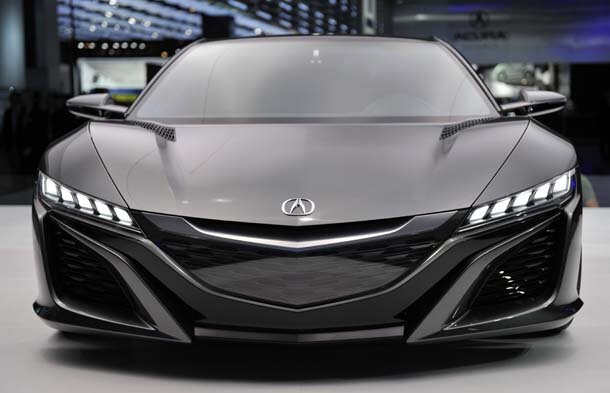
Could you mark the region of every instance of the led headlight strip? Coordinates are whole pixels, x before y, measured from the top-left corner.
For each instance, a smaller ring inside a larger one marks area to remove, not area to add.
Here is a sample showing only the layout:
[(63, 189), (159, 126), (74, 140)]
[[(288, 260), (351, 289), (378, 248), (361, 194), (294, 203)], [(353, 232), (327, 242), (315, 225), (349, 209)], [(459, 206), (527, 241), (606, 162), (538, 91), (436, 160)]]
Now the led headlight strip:
[(572, 192), (575, 187), (575, 170), (573, 169), (565, 173), (537, 186), (492, 202), (472, 208), (462, 228), (469, 228), (497, 220), (553, 202), (558, 202), (564, 199)]
[(41, 196), (51, 203), (82, 213), (91, 217), (132, 229), (139, 230), (127, 209), (117, 206), (93, 197), (80, 192), (75, 191), (63, 185), (57, 181), (41, 173), (39, 175), (39, 188)]

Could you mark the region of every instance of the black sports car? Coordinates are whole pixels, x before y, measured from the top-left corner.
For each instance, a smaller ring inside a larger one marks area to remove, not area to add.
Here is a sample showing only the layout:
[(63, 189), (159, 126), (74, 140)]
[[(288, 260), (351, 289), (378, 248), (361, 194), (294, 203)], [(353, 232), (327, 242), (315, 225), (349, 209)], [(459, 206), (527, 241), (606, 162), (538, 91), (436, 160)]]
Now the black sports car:
[(566, 327), (583, 304), (579, 297), (581, 254), (581, 197), (577, 159), (572, 145), (530, 117), (562, 109), (566, 98), (553, 92), (526, 91), (520, 102), (499, 106), (466, 60), (441, 40), (342, 36), (294, 36), (239, 39), (193, 43), (168, 63), (129, 109), (116, 105), (104, 94), (75, 97), (67, 103), (71, 111), (92, 121), (49, 147), (42, 160), (32, 208), (41, 291), (33, 308), (49, 325), (64, 331), (107, 333), (185, 342), (202, 337), (290, 342), (312, 342), (388, 338), (414, 343), (539, 332), (556, 332)]

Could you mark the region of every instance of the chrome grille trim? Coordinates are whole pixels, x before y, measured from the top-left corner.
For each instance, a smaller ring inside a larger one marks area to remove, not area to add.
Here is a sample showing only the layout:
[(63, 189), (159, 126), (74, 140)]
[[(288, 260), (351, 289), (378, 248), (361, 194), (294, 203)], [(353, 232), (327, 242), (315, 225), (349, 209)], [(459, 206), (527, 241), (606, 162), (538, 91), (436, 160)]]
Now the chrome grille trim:
[(214, 237), (219, 239), (236, 241), (245, 243), (293, 249), (303, 249), (322, 246), (333, 245), (375, 238), (390, 235), (399, 232), (409, 224), (410, 220), (402, 225), (398, 227), (388, 230), (341, 237), (303, 241), (292, 241), (276, 239), (263, 238), (226, 233), (216, 231), (212, 231), (200, 228), (194, 225), (187, 220), (183, 219), (189, 226), (198, 232), (207, 236)]

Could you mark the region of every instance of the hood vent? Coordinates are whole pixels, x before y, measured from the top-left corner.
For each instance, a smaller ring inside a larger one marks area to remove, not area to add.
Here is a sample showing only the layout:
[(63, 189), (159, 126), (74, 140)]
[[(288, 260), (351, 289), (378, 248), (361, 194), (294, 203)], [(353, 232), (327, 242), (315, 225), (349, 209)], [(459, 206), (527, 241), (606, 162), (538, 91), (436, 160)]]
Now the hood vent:
[(143, 121), (135, 120), (128, 123), (135, 125), (153, 132), (157, 135), (163, 138), (172, 142), (176, 142), (176, 137), (175, 128), (161, 124), (149, 121)]
[(439, 139), (442, 140), (446, 139), (456, 134), (460, 131), (466, 128), (472, 127), (477, 125), (493, 121), (499, 119), (496, 117), (488, 117), (484, 118), (473, 119), (454, 124), (444, 127), (442, 131)]

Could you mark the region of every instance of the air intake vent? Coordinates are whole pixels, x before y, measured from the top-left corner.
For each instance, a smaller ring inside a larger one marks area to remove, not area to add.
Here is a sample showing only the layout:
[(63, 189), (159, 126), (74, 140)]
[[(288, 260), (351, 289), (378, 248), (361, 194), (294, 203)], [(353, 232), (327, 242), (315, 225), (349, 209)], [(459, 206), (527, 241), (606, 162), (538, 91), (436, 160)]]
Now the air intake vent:
[(105, 261), (92, 252), (54, 222), (50, 222), (48, 231), (53, 278), (55, 290), (62, 301), (107, 309), (117, 315), (133, 315), (132, 309), (129, 301), (122, 289), (112, 267)]
[(479, 118), (468, 120), (453, 124), (443, 127), (441, 134), (439, 138), (441, 140), (447, 139), (455, 135), (462, 130), (482, 124), (503, 122), (522, 121), (524, 117), (486, 117), (484, 118)]
[(141, 121), (137, 120), (135, 121), (131, 121), (131, 123), (138, 126), (153, 132), (157, 135), (167, 140), (174, 142), (176, 141), (176, 137), (175, 128), (161, 124), (153, 122), (147, 121)]
[(440, 140), (446, 139), (456, 134), (463, 129), (471, 127), (488, 122), (496, 120), (496, 118), (492, 117), (487, 117), (485, 118), (479, 118), (465, 121), (447, 126), (443, 128), (441, 133)]
[(543, 302), (550, 297), (555, 287), (558, 274), (558, 258), (561, 252), (561, 244), (559, 234), (559, 220), (535, 235), (517, 250), (495, 269), (485, 282), (471, 308), (476, 309), (509, 305), (522, 306), (530, 306)]
[(328, 248), (318, 251), (294, 252), (251, 246), (239, 246), (230, 243), (203, 241), (166, 235), (156, 243), (178, 263), (188, 270), (203, 283), (232, 295), (268, 303), (300, 308), (344, 299), (380, 290), (388, 286), (413, 270), (432, 253), (437, 244), (433, 241), (423, 241), (415, 242), (411, 239), (393, 239)]

